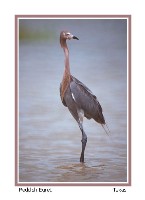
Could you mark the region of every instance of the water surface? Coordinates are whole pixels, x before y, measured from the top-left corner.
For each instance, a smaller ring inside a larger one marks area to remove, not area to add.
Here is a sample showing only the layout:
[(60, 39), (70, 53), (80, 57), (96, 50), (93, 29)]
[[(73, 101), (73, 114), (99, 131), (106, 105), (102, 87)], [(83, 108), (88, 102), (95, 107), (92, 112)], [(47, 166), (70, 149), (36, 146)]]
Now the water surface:
[[(19, 164), (19, 181), (22, 182), (116, 182), (127, 182), (127, 84), (126, 31), (126, 22), (123, 20), (118, 21), (114, 20), (110, 21), (102, 20), (32, 20), (22, 20), (20, 26), (34, 29), (47, 31), (48, 35), (48, 40), (32, 40), (25, 38), (25, 40), (20, 40), (19, 49)], [(88, 137), (88, 141), (85, 153), (85, 164), (79, 163), (79, 159), (81, 150), (81, 133), (76, 122), (67, 109), (61, 102), (59, 92), (59, 87), (62, 77), (64, 69), (64, 55), (62, 50), (59, 45), (59, 32), (65, 28), (71, 31), (81, 40), (69, 41), (71, 70), (73, 75), (88, 86), (97, 97), (103, 108), (103, 112), (111, 133), (107, 136), (101, 126), (92, 120), (84, 119), (84, 127)]]

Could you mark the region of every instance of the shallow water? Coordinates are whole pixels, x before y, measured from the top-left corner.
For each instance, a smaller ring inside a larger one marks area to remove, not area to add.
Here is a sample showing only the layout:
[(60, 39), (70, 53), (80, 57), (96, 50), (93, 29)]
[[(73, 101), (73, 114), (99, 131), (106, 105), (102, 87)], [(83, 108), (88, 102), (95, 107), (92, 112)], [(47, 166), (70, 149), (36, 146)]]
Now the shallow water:
[[(103, 112), (111, 133), (107, 136), (101, 126), (92, 120), (84, 119), (84, 128), (88, 138), (85, 154), (85, 164), (79, 163), (79, 159), (81, 150), (81, 133), (76, 122), (67, 109), (61, 102), (59, 92), (59, 86), (61, 81), (64, 68), (64, 57), (62, 49), (59, 46), (58, 33), (58, 29), (62, 30), (59, 22), (55, 21), (54, 26), (57, 33), (53, 41), (50, 40), (46, 41), (20, 41), (19, 50), (19, 164), (19, 181), (22, 182), (127, 182), (127, 82), (126, 49), (126, 25), (122, 22), (116, 23), (116, 21), (108, 22), (86, 22), (86, 26), (83, 26), (85, 22), (77, 21), (77, 26), (75, 26), (76, 20), (66, 23), (63, 19), (62, 26), (65, 24), (77, 33), (80, 40), (69, 41), (71, 70), (73, 75), (88, 86), (97, 97), (103, 108)], [(40, 21), (36, 22), (35, 26), (39, 29)]]

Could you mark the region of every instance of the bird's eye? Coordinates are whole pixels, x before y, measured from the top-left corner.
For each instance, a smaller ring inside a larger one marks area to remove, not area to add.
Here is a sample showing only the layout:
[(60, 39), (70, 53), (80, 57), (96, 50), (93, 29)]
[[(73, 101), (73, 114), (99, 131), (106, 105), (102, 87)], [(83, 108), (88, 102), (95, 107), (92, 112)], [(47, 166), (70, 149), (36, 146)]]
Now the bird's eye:
[(66, 33), (67, 36), (71, 34), (70, 33)]

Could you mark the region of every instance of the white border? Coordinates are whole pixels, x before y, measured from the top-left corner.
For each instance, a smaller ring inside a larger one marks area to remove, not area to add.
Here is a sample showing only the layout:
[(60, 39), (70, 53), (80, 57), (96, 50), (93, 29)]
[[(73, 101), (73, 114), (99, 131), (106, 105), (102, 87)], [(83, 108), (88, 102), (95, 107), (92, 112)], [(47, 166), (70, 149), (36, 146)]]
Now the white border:
[[(99, 197), (103, 200), (109, 199), (116, 200), (116, 197), (120, 199), (124, 198), (125, 200), (133, 198), (138, 198), (140, 197), (145, 198), (144, 188), (145, 172), (145, 154), (144, 156), (145, 148), (145, 128), (144, 124), (145, 114), (144, 110), (145, 94), (144, 88), (145, 82), (144, 73), (145, 75), (145, 58), (144, 54), (145, 50), (144, 37), (145, 33), (144, 22), (145, 17), (144, 6), (144, 1), (134, 1), (130, 0), (126, 1), (103, 0), (98, 2), (91, 0), (87, 1), (86, 0), (82, 6), (82, 1), (78, 1), (74, 0), (68, 3), (66, 0), (61, 0), (61, 7), (56, 0), (51, 1), (35, 1), (35, 2), (27, 0), (23, 1), (19, 0), (13, 0), (12, 4), (7, 0), (0, 2), (0, 22), (1, 26), (0, 39), (0, 51), (1, 55), (0, 64), (0, 89), (1, 93), (0, 114), (1, 123), (0, 130), (0, 152), (1, 164), (0, 168), (1, 186), (1, 197), (7, 199), (13, 198), (16, 200), (26, 200), (26, 198), (31, 199), (35, 198), (35, 200), (44, 200), (49, 198), (53, 200), (61, 199), (68, 200), (68, 196), (73, 199), (81, 197), (84, 200), (88, 200), (90, 196)], [(15, 169), (14, 162), (15, 156), (14, 149), (15, 145), (14, 138), (14, 15), (19, 14), (29, 14), (92, 14), (132, 14), (132, 187), (125, 187), (126, 193), (113, 193), (113, 187), (86, 187), (84, 191), (84, 187), (52, 187), (52, 193), (39, 194), (31, 193), (19, 193), (18, 189), (15, 185), (15, 177), (14, 173)]]

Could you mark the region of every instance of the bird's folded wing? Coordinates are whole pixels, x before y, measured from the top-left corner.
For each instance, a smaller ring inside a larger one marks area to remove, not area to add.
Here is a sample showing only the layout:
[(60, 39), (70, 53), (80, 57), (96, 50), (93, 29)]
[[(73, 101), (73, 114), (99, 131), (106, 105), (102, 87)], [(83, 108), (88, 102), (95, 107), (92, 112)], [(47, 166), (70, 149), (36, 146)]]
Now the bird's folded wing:
[(80, 109), (83, 109), (86, 117), (90, 119), (90, 118), (94, 118), (97, 121), (101, 123), (104, 123), (104, 118), (102, 114), (102, 108), (95, 95), (91, 92), (89, 88), (84, 85), (84, 84), (74, 77), (72, 77), (72, 82), (71, 80), (70, 86), (71, 92), (74, 100)]
[(88, 92), (89, 93), (96, 99), (96, 97), (88, 87), (76, 78), (75, 77), (71, 75), (71, 79), (72, 78), (75, 83), (76, 81), (76, 84), (78, 84), (85, 88)]

